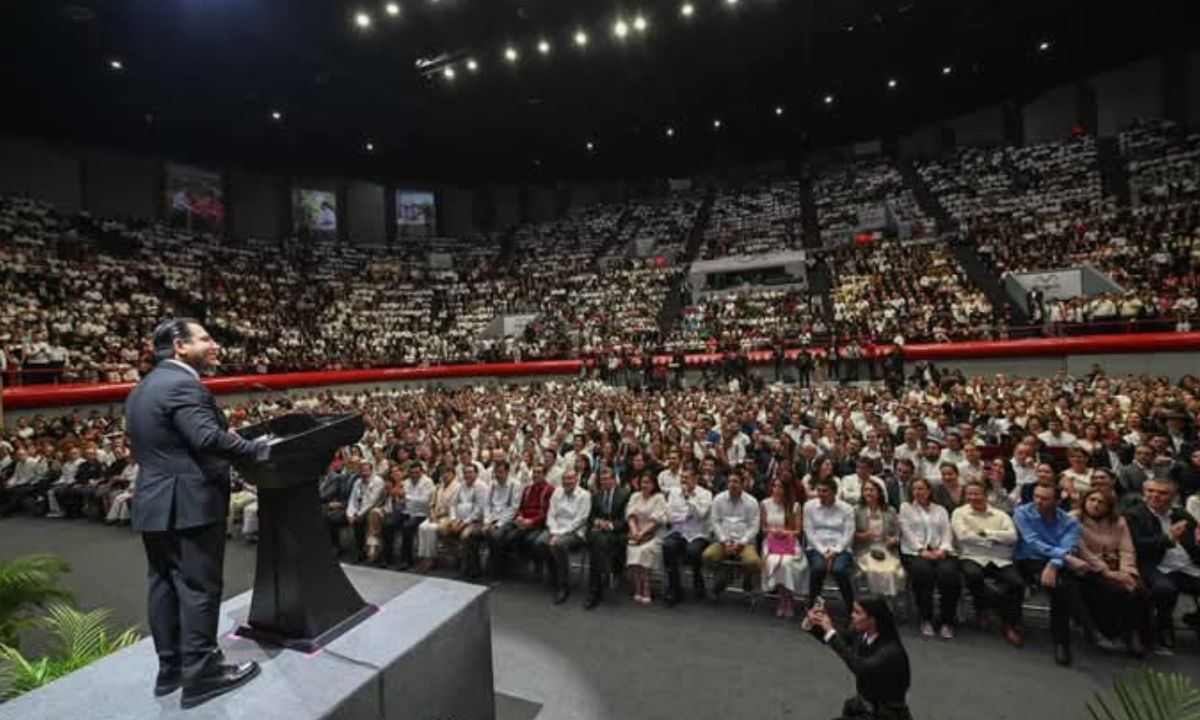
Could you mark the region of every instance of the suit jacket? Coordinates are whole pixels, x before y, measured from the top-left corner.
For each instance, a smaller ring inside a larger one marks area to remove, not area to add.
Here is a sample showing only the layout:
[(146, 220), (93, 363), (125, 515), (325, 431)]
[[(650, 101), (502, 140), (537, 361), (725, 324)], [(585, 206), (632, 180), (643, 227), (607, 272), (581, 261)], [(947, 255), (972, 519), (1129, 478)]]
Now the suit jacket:
[[(1147, 571), (1156, 567), (1172, 544), (1168, 536), (1164, 533), (1157, 517), (1145, 502), (1139, 502), (1126, 511), (1125, 516), (1135, 550), (1139, 567), (1142, 577), (1146, 577)], [(1170, 520), (1172, 524), (1182, 520), (1188, 523), (1187, 528), (1180, 539), (1179, 543), (1195, 563), (1200, 564), (1200, 550), (1197, 546), (1195, 536), (1196, 522), (1187, 511), (1180, 508), (1172, 508), (1170, 512)]]
[[(857, 695), (872, 703), (884, 703), (892, 705), (904, 705), (910, 684), (910, 668), (907, 653), (898, 639), (888, 640), (878, 638), (868, 646), (857, 633), (843, 633), (837, 630), (827, 644), (846, 664), (855, 677)], [(823, 641), (824, 631), (814, 626), (810, 631), (814, 636)]]
[(597, 520), (608, 520), (614, 523), (614, 533), (623, 535), (627, 527), (625, 520), (626, 508), (632, 492), (627, 488), (618, 486), (614, 488), (610, 512), (604, 512), (604, 490), (597, 488), (591, 493), (591, 509), (588, 524), (590, 530)]
[[(1101, 446), (1092, 453), (1089, 464), (1093, 467), (1113, 470), (1107, 447)], [(1122, 465), (1132, 462), (1133, 452), (1133, 447), (1125, 443), (1121, 443), (1118, 447), (1116, 451)]]
[(128, 436), (140, 469), (131, 510), (132, 529), (138, 532), (163, 532), (223, 523), (228, 512), (230, 488), (230, 461), (238, 459), (252, 460), (257, 455), (260, 446), (228, 432), (228, 426), (211, 393), (185, 368), (171, 362), (161, 362), (131, 392), (125, 404)]

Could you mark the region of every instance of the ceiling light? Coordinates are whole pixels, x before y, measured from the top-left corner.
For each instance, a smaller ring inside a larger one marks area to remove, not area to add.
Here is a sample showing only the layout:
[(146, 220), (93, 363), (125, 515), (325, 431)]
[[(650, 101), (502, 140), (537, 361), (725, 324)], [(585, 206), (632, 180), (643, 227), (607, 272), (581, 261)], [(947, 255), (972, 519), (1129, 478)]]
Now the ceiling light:
[(647, 29), (647, 21), (643, 16), (639, 15), (634, 18), (633, 25), (634, 29), (640, 32), (644, 33)]
[(444, 77), (448, 80), (454, 80), (456, 76), (456, 70), (451, 66), (446, 66), (443, 70)]
[(270, 114), (271, 119), (277, 122), (282, 120), (283, 116), (282, 112), (278, 110), (272, 110)]
[(587, 46), (589, 39), (587, 34), (582, 30), (578, 30), (574, 35), (574, 42), (577, 46), (582, 47)]
[(478, 72), (478, 62), (473, 58), (469, 58), (466, 62), (467, 69), (471, 72)]
[(722, 121), (719, 119), (714, 119), (712, 125), (714, 129), (720, 129), (722, 126)]
[(731, 6), (738, 4), (738, 0), (726, 0), (726, 3)]
[(666, 128), (666, 136), (669, 138), (673, 138), (675, 135), (675, 130), (673, 127), (670, 127)]
[(629, 32), (629, 28), (627, 24), (624, 20), (617, 20), (613, 27), (614, 34), (619, 38), (625, 38)]
[(109, 65), (111, 69), (115, 71), (119, 71), (123, 70), (123, 62), (119, 59), (113, 59), (109, 60)]
[(1047, 41), (1043, 41), (1038, 45), (1038, 50), (1044, 52), (1050, 50), (1050, 43)]
[(686, 2), (681, 5), (680, 10), (681, 15), (686, 18), (694, 16), (695, 9), (694, 5), (690, 2)]
[(897, 87), (897, 80), (893, 78), (889, 78), (887, 82), (887, 86), (889, 89), (893, 89)]
[(948, 65), (944, 65), (942, 69), (942, 75), (950, 75), (952, 72), (952, 66)]
[(586, 143), (586, 147), (587, 151), (591, 152), (595, 149), (595, 145), (593, 141), (589, 141)]
[(358, 11), (354, 17), (354, 24), (360, 29), (365, 30), (370, 28), (372, 23), (372, 18), (370, 14), (364, 11)]
[(828, 94), (824, 96), (824, 102), (827, 106), (833, 104), (834, 100), (834, 96), (832, 94)]
[(781, 106), (776, 106), (774, 110), (775, 115), (778, 117), (783, 115), (784, 113), (784, 108)]
[(389, 2), (385, 4), (385, 10), (386, 14), (392, 17), (397, 17), (400, 13), (400, 5), (395, 2)]
[(543, 55), (548, 55), (551, 50), (551, 45), (547, 40), (543, 39), (539, 41), (537, 48), (539, 52)]
[(375, 146), (373, 142), (367, 140), (364, 147), (367, 152), (372, 152), (375, 150)]
[(505, 49), (504, 54), (506, 60), (514, 63), (517, 61), (519, 56), (517, 51), (514, 47), (510, 46)]

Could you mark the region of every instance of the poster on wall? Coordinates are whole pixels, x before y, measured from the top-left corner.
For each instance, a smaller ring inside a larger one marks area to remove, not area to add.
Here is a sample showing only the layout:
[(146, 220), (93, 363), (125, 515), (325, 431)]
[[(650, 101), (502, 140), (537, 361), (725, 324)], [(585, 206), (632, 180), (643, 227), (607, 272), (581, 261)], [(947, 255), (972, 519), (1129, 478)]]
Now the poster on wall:
[(331, 191), (297, 188), (293, 191), (293, 217), (295, 230), (299, 233), (331, 235), (336, 234), (338, 221), (336, 192)]
[(397, 237), (401, 239), (410, 238), (427, 238), (436, 237), (436, 201), (434, 192), (422, 191), (396, 190), (396, 211)]
[(186, 165), (166, 164), (165, 191), (166, 214), (169, 225), (193, 232), (220, 233), (223, 228), (225, 216), (224, 189), (221, 174)]

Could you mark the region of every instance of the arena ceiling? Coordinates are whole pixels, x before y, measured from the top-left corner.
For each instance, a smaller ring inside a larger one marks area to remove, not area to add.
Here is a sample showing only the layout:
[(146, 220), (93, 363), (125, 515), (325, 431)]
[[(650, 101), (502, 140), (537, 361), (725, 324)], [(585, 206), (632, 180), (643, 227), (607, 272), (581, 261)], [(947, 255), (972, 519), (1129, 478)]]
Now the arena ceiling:
[(196, 161), (237, 162), (300, 173), (345, 173), (370, 177), (474, 180), (661, 175), (699, 172), (728, 163), (797, 157), (808, 149), (905, 130), (925, 121), (1008, 99), (1020, 102), (1064, 80), (1168, 47), (1193, 42), (1184, 2), (1006, 0), (396, 0), (394, 7), (382, 0), (22, 0), (4, 4), (2, 48), (6, 103), (0, 127), (73, 141), (149, 149)]

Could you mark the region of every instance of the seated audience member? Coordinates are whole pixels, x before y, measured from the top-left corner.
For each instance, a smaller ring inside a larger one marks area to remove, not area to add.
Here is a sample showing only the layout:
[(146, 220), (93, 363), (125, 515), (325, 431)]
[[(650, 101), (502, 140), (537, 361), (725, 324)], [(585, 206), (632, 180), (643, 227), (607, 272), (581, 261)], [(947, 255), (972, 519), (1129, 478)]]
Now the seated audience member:
[(136, 490), (136, 483), (139, 467), (135, 459), (131, 456), (123, 468), (119, 476), (110, 483), (111, 492), (108, 503), (108, 509), (105, 516), (105, 523), (110, 524), (130, 524), (130, 506)]
[[(1012, 559), (1014, 547), (1018, 538), (1016, 527), (1008, 514), (990, 505), (988, 501), (986, 488), (982, 482), (974, 481), (965, 485), (966, 504), (955, 509), (951, 517), (951, 525), (959, 551), (959, 562), (964, 582), (974, 601), (977, 615), (985, 624), (998, 615), (1006, 640), (1014, 646), (1022, 645), (1021, 618), (1025, 589), (1025, 584)], [(995, 592), (987, 586), (989, 580), (995, 584)]]
[(390, 567), (394, 560), (394, 541), (396, 529), (402, 525), (407, 518), (404, 511), (406, 501), (405, 468), (398, 464), (390, 466), (386, 480), (384, 498), (380, 505), (370, 510), (367, 517), (366, 534), (366, 558), (368, 562), (384, 567)]
[(355, 541), (354, 554), (356, 562), (361, 562), (364, 557), (366, 538), (367, 517), (370, 511), (382, 504), (385, 494), (385, 483), (373, 470), (371, 461), (363, 460), (358, 464), (358, 477), (355, 481), (346, 508), (346, 521), (353, 531)]
[(654, 474), (647, 472), (640, 478), (640, 490), (630, 497), (626, 506), (627, 534), (626, 563), (630, 576), (634, 601), (643, 604), (652, 603), (651, 586), (651, 574), (661, 557), (662, 537), (666, 532), (668, 520), (667, 504)]
[(1143, 485), (1143, 501), (1132, 506), (1125, 515), (1134, 545), (1141, 578), (1150, 591), (1158, 633), (1158, 643), (1169, 650), (1175, 647), (1174, 626), (1174, 611), (1179, 594), (1200, 595), (1200, 544), (1197, 537), (1197, 522), (1183, 509), (1174, 507), (1176, 488), (1169, 480), (1151, 477)]
[(498, 581), (504, 573), (507, 552), (516, 552), (526, 558), (536, 557), (536, 551), (541, 534), (545, 531), (546, 521), (551, 495), (555, 492), (555, 488), (547, 482), (545, 468), (535, 464), (530, 471), (530, 482), (522, 487), (518, 510), (511, 527), (506, 532), (489, 535), (489, 575), (492, 581)]
[(75, 485), (75, 473), (83, 463), (82, 448), (78, 446), (73, 446), (67, 449), (65, 458), (60, 464), (58, 477), (54, 480), (46, 494), (48, 509), (46, 517), (54, 519), (69, 517), (68, 510), (74, 510), (76, 506), (77, 495)]
[(958, 561), (955, 555), (953, 536), (948, 513), (943, 506), (933, 502), (930, 484), (923, 478), (919, 478), (912, 483), (913, 501), (902, 505), (899, 515), (899, 529), (901, 537), (901, 559), (912, 584), (917, 603), (922, 635), (933, 636), (935, 632), (933, 598), (935, 586), (940, 596), (940, 635), (946, 639), (953, 638), (957, 605), (961, 591), (961, 581)]
[(709, 521), (712, 508), (713, 496), (710, 490), (698, 484), (694, 472), (686, 469), (681, 478), (681, 486), (668, 493), (668, 517), (670, 528), (663, 540), (664, 563), (667, 576), (666, 604), (671, 607), (682, 600), (681, 564), (685, 562), (692, 569), (693, 587), (698, 597), (702, 597), (704, 592), (704, 579), (702, 569), (702, 556), (710, 542)]
[(806, 591), (807, 562), (802, 552), (802, 509), (799, 503), (789, 498), (784, 482), (778, 478), (771, 481), (769, 495), (759, 505), (761, 519), (760, 524), (763, 537), (761, 554), (764, 592), (778, 592), (777, 617), (793, 617), (795, 595)]
[[(489, 548), (497, 546), (501, 537), (512, 528), (518, 511), (521, 498), (521, 486), (516, 480), (511, 478), (507, 461), (498, 459), (492, 466), (492, 481), (488, 490), (482, 524), (478, 533), (471, 534), (463, 551), (471, 555), (470, 562), (475, 568), (479, 568), (479, 558), (480, 546), (486, 543)], [(488, 572), (491, 576), (491, 567), (496, 560), (489, 551)]]
[(1013, 488), (1008, 485), (1007, 462), (999, 456), (986, 465), (984, 479), (987, 490), (987, 499), (989, 505), (1007, 514), (1011, 515), (1016, 506), (1011, 492)]
[(243, 519), (244, 510), (248, 505), (257, 502), (257, 487), (245, 482), (239, 477), (235, 477), (231, 483), (230, 506), (227, 518), (227, 526), (226, 531), (227, 537), (232, 537), (234, 530)]
[(460, 573), (472, 579), (478, 577), (480, 570), (477, 566), (478, 557), (471, 550), (474, 546), (473, 536), (479, 533), (487, 505), (487, 494), (488, 486), (478, 480), (479, 471), (475, 464), (467, 463), (462, 466), (462, 478), (458, 492), (451, 507), (447, 523), (439, 531), (440, 535), (449, 539), (453, 542), (460, 556), (461, 564)]
[(759, 530), (759, 516), (758, 501), (743, 489), (745, 482), (743, 474), (734, 472), (727, 479), (727, 489), (714, 497), (711, 515), (711, 522), (714, 540), (703, 553), (703, 561), (717, 576), (713, 595), (721, 594), (728, 585), (728, 572), (723, 563), (728, 558), (737, 558), (741, 562), (744, 582), (748, 584), (751, 578), (757, 575), (761, 566), (761, 560), (755, 546)]
[(561, 486), (554, 491), (550, 498), (546, 516), (545, 529), (538, 541), (538, 550), (545, 560), (550, 584), (555, 591), (554, 604), (561, 604), (569, 598), (569, 553), (584, 546), (584, 534), (591, 507), (591, 500), (589, 492), (579, 487), (579, 478), (573, 467), (564, 470), (561, 476)]
[(941, 483), (930, 487), (933, 493), (933, 501), (945, 508), (948, 514), (953, 512), (966, 502), (963, 486), (961, 482), (958, 466), (954, 463), (943, 462), (939, 468)]
[(1124, 465), (1117, 471), (1118, 489), (1119, 494), (1123, 499), (1128, 498), (1136, 499), (1142, 496), (1142, 486), (1145, 481), (1153, 476), (1154, 449), (1148, 444), (1139, 444), (1134, 448), (1132, 461)]
[(340, 550), (340, 530), (347, 525), (346, 516), (346, 508), (355, 479), (358, 460), (352, 457), (341, 469), (336, 470), (331, 467), (319, 484), (319, 495), (330, 538), (330, 543), (336, 555)]
[[(1171, 477), (1176, 486), (1180, 497), (1186, 499), (1186, 504), (1190, 506), (1200, 494), (1200, 449), (1194, 449), (1185, 457), (1181, 457), (1172, 468)], [(1196, 511), (1200, 511), (1200, 500), (1196, 500), (1198, 506)], [(1193, 517), (1198, 517), (1194, 512)]]
[(1067, 450), (1067, 456), (1069, 467), (1060, 474), (1059, 479), (1060, 496), (1072, 507), (1076, 507), (1083, 495), (1091, 489), (1093, 470), (1089, 467), (1087, 454), (1080, 447), (1072, 447)]
[(1019, 536), (1014, 552), (1014, 558), (1027, 583), (1039, 585), (1051, 595), (1050, 619), (1055, 661), (1061, 665), (1069, 665), (1071, 661), (1071, 614), (1079, 605), (1077, 584), (1065, 568), (1066, 558), (1076, 549), (1081, 531), (1079, 522), (1058, 506), (1058, 491), (1053, 481), (1040, 480), (1034, 485), (1033, 500), (1018, 507), (1014, 513), (1014, 520)]
[[(587, 530), (589, 562), (588, 594), (584, 604), (585, 609), (593, 609), (603, 599), (604, 585), (618, 566), (618, 560), (628, 537), (625, 513), (630, 494), (626, 488), (617, 486), (615, 475), (610, 467), (602, 466), (599, 471), (599, 477), (596, 491), (591, 494), (592, 503)], [(693, 477), (690, 470), (685, 472), (684, 484), (689, 476)]]
[(454, 472), (443, 470), (433, 496), (428, 517), (418, 528), (417, 545), (418, 570), (423, 573), (429, 572), (436, 564), (439, 537), (449, 528), (451, 510), (457, 500), (460, 485)]
[(1078, 509), (1072, 514), (1080, 521), (1081, 535), (1076, 554), (1066, 556), (1073, 573), (1079, 576), (1084, 607), (1098, 631), (1097, 644), (1101, 649), (1110, 650), (1117, 648), (1114, 639), (1120, 638), (1132, 654), (1140, 656), (1153, 641), (1149, 592), (1140, 580), (1132, 539), (1125, 519), (1117, 513), (1115, 497), (1107, 490), (1094, 488), (1082, 493)]
[(869, 458), (859, 457), (856, 461), (854, 474), (839, 478), (839, 498), (854, 507), (859, 505), (863, 488), (868, 484), (879, 479), (873, 475), (874, 464)]
[(834, 480), (836, 487), (837, 483), (833, 458), (826, 454), (816, 459), (812, 471), (808, 474), (804, 476), (802, 481), (805, 488), (807, 497), (812, 498), (816, 498), (816, 489), (819, 482), (824, 479), (828, 478)]
[(403, 503), (398, 517), (403, 519), (397, 525), (384, 523), (382, 541), (386, 549), (392, 546), (394, 539), (390, 533), (400, 533), (401, 549), (399, 569), (403, 571), (411, 568), (415, 561), (416, 540), (419, 528), (428, 518), (437, 492), (435, 482), (424, 471), (424, 465), (418, 460), (409, 460), (406, 471), (408, 476), (404, 481)]
[(974, 481), (984, 481), (987, 465), (981, 458), (981, 451), (978, 445), (972, 443), (964, 446), (964, 459), (958, 463), (958, 467), (961, 481), (965, 484)]
[(894, 599), (903, 590), (905, 577), (899, 554), (900, 542), (896, 510), (884, 502), (884, 496), (880, 482), (870, 482), (863, 486), (862, 502), (856, 511), (856, 528), (854, 549), (857, 568), (865, 576), (869, 592)]
[(808, 601), (810, 605), (821, 595), (826, 576), (833, 575), (845, 607), (849, 609), (853, 606), (854, 594), (852, 580), (854, 569), (854, 560), (851, 552), (856, 528), (854, 509), (846, 503), (837, 499), (837, 485), (833, 478), (827, 477), (816, 482), (816, 497), (805, 502), (803, 513), (803, 526), (806, 540), (809, 569), (809, 588)]
[(879, 596), (864, 596), (852, 605), (850, 616), (853, 631), (845, 634), (835, 629), (831, 616), (822, 607), (808, 610), (807, 619), (811, 634), (833, 649), (855, 676), (856, 695), (845, 701), (839, 720), (913, 720), (906, 701), (911, 680), (908, 656), (901, 642), (891, 610), (886, 600)]

